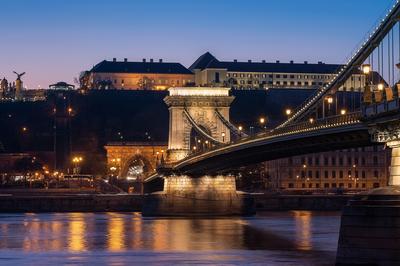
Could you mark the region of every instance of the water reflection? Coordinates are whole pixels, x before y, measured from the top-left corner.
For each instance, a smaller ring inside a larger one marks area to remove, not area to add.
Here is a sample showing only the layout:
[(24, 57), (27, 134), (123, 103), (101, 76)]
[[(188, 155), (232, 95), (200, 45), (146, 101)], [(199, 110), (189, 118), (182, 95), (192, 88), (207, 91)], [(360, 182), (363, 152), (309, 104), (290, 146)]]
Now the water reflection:
[(311, 230), (312, 227), (311, 222), (311, 218), (312, 212), (308, 211), (293, 211), (294, 216), (295, 220), (296, 230), (296, 240), (298, 249), (303, 250), (311, 250), (312, 248), (311, 237), (312, 237)]
[(77, 252), (81, 252), (86, 250), (86, 243), (87, 241), (85, 240), (86, 222), (84, 218), (84, 214), (82, 213), (72, 213), (68, 214), (69, 221), (68, 219), (69, 228), (68, 248), (70, 251)]
[[(301, 257), (307, 256), (324, 257), (329, 256), (334, 257), (339, 223), (339, 215), (333, 216), (316, 216), (314, 212), (295, 211), (287, 213), (269, 214), (251, 218), (185, 219), (150, 219), (144, 218), (138, 213), (101, 213), (97, 214), (85, 213), (34, 214), (0, 215), (0, 252), (11, 249), (27, 252), (44, 252), (53, 251), (80, 254), (90, 251), (118, 253), (126, 254), (131, 251), (140, 252), (145, 252), (149, 251), (162, 253), (199, 251), (210, 252), (234, 250), (258, 250), (283, 253), (292, 252)], [(318, 238), (315, 232), (317, 227), (319, 235), (333, 217), (334, 222), (326, 234), (333, 234), (324, 239), (323, 247), (331, 250), (318, 250)], [(213, 256), (220, 258), (225, 257), (207, 253), (207, 259), (212, 260)]]

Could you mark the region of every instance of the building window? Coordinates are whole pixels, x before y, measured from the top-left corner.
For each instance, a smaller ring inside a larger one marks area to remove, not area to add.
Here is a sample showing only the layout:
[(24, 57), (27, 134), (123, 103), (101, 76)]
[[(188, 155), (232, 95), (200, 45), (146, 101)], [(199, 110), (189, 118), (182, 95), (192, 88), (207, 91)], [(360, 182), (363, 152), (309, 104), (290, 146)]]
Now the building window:
[(307, 187), (312, 188), (312, 183), (309, 183), (309, 186)]
[(336, 183), (332, 183), (332, 188), (336, 188), (337, 186), (337, 184)]
[(327, 178), (329, 177), (328, 171), (324, 171), (324, 177)]
[(341, 169), (339, 172), (339, 178), (343, 178), (343, 171)]
[(308, 165), (310, 165), (311, 167), (312, 163), (312, 157), (308, 157)]
[(315, 165), (319, 166), (320, 160), (319, 162), (319, 157), (316, 157), (315, 160)]
[(316, 178), (319, 179), (320, 177), (320, 172), (317, 170), (315, 173)]
[(379, 178), (379, 173), (376, 169), (374, 172), (374, 176), (375, 178)]
[(318, 183), (316, 183), (316, 188), (320, 188), (320, 184)]
[(352, 183), (348, 183), (348, 188), (352, 188)]
[(290, 75), (290, 78), (293, 79), (296, 77), (294, 75)]
[(283, 78), (287, 79), (288, 76), (287, 75), (283, 75)]
[(280, 78), (280, 75), (278, 74), (277, 73), (276, 78)]
[(351, 157), (347, 157), (348, 165), (352, 165), (352, 161)]
[(220, 76), (219, 72), (215, 72), (215, 83), (220, 83)]
[(362, 188), (366, 188), (366, 184), (364, 183), (362, 183)]
[(288, 186), (290, 188), (294, 188), (294, 184), (293, 183), (289, 183)]
[(343, 159), (341, 156), (339, 159), (339, 165), (342, 166), (343, 166)]
[(306, 187), (304, 182), (303, 184), (302, 182), (302, 188), (305, 188)]
[(324, 183), (324, 188), (329, 188), (329, 183)]
[(334, 171), (332, 171), (332, 178), (336, 178), (336, 172)]
[(359, 177), (357, 169), (354, 174), (356, 179), (357, 178)]
[(362, 178), (366, 178), (366, 176), (365, 171), (362, 171)]
[(364, 157), (362, 157), (361, 160), (361, 165), (365, 166), (365, 164), (366, 162)]
[(301, 171), (301, 177), (304, 178), (305, 178), (305, 171)]
[(324, 157), (324, 164), (326, 167), (329, 163), (328, 157)]
[(332, 159), (332, 165), (335, 166), (336, 164), (336, 158), (334, 157), (332, 157), (331, 161)]
[(373, 163), (374, 165), (378, 165), (378, 158), (379, 157), (375, 156), (373, 158)]
[(373, 183), (373, 187), (375, 188), (379, 188), (380, 186), (380, 184), (378, 183)]
[(339, 188), (344, 188), (344, 183), (339, 183)]
[(311, 178), (313, 177), (312, 172), (310, 169), (308, 172), (308, 177)]

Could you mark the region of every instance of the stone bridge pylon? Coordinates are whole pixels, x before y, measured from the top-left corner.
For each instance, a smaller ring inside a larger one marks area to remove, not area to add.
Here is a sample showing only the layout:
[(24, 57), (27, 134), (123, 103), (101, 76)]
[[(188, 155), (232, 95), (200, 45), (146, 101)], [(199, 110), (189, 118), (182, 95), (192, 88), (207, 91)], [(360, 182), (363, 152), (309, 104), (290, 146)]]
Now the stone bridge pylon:
[(229, 95), (229, 88), (213, 87), (178, 87), (169, 89), (169, 95), (164, 100), (169, 108), (169, 135), (167, 157), (167, 162), (172, 163), (181, 160), (192, 153), (201, 151), (216, 145), (230, 142), (231, 132), (229, 122), (229, 110), (234, 97)]

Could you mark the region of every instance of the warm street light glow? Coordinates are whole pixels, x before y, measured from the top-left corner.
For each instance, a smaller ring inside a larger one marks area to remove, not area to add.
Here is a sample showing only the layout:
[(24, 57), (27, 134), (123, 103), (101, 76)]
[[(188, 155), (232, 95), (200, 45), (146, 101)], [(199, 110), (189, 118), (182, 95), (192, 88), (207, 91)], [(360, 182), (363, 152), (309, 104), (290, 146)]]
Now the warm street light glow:
[(313, 117), (312, 119), (311, 117), (309, 120), (310, 123), (313, 123), (314, 121)]
[(73, 157), (72, 162), (74, 163), (78, 163), (83, 161), (83, 158), (81, 157)]
[(384, 89), (384, 85), (381, 83), (379, 83), (378, 86), (378, 90), (381, 91)]
[(260, 123), (263, 124), (265, 123), (265, 118), (261, 117), (259, 120)]
[(304, 163), (303, 166), (303, 168), (306, 168), (307, 167)]
[(242, 131), (243, 129), (242, 125), (241, 127), (240, 125), (238, 128), (239, 131)]
[(346, 109), (341, 109), (340, 113), (341, 115), (345, 115), (347, 113)]
[(195, 146), (194, 145), (193, 150), (196, 150), (198, 148)]
[(221, 135), (223, 137), (225, 137), (225, 132), (222, 132)]
[(285, 111), (286, 115), (289, 115), (287, 116), (291, 115), (292, 111), (291, 109), (286, 109)]
[(362, 70), (364, 74), (368, 75), (369, 74), (371, 70), (371, 66), (369, 64), (365, 64), (363, 65), (362, 66)]
[(326, 100), (329, 104), (333, 103), (333, 98), (330, 96), (328, 96), (325, 98)]
[(68, 109), (69, 114), (70, 113), (74, 110), (70, 107)]
[(22, 127), (22, 131), (25, 132), (27, 131), (27, 127)]

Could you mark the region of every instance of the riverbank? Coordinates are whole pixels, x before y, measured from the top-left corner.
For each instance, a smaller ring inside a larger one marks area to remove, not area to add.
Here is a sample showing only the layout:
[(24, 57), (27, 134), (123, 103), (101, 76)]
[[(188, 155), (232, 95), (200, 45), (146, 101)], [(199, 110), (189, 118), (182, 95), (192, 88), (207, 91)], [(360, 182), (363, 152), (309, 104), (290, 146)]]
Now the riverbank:
[[(142, 210), (143, 196), (130, 194), (105, 194), (85, 193), (85, 191), (65, 191), (61, 192), (47, 191), (39, 191), (35, 190), (30, 192), (0, 191), (0, 212), (106, 212), (110, 211), (121, 212), (139, 212)], [(256, 211), (277, 211), (298, 210), (321, 211), (340, 211), (354, 195), (276, 195), (254, 194)]]

